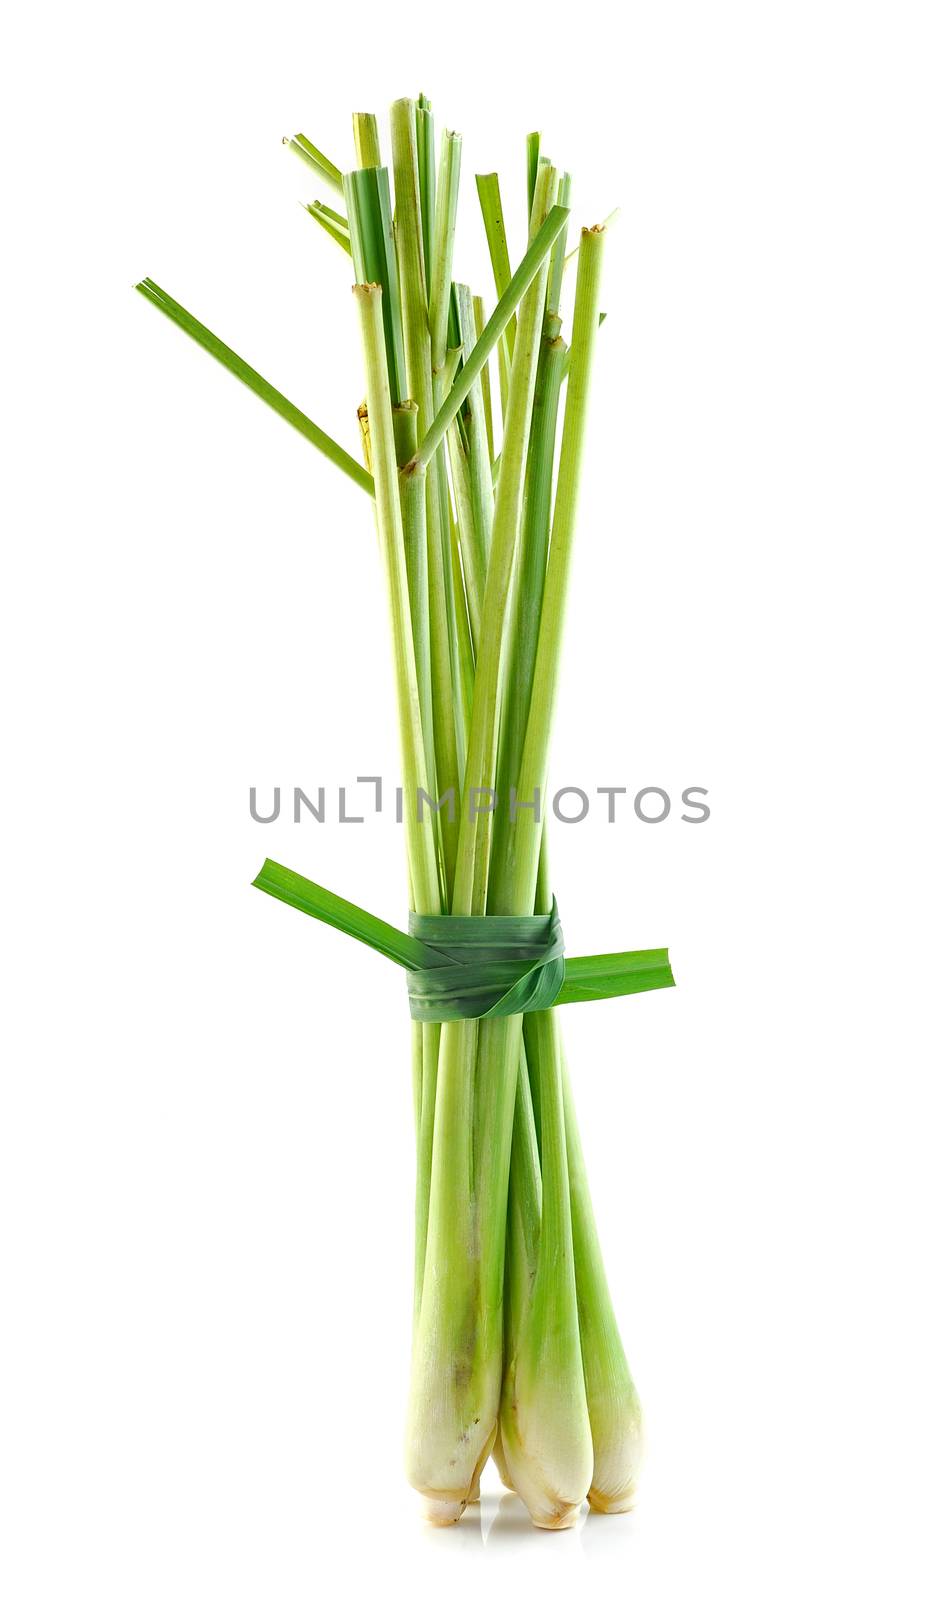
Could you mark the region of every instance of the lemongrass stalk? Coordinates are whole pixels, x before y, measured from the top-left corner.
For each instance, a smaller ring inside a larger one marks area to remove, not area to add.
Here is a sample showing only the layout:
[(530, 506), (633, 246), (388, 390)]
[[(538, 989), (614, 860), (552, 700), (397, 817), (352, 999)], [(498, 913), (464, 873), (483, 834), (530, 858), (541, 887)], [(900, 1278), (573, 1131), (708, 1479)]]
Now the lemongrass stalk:
[[(474, 713), (465, 771), (465, 796), (492, 789), (496, 775), (497, 733), (508, 596), (521, 517), (546, 283), (544, 272), (537, 270), (521, 304), (513, 363), (511, 401), (505, 429), (502, 466), (497, 494), (483, 612), (484, 619), (474, 693)], [(491, 814), (467, 804), (461, 821), (454, 907), (461, 914), (482, 914), (487, 902), (491, 837)], [(551, 213), (546, 216), (554, 191), (554, 173), (549, 169), (550, 184), (538, 185), (533, 234), (536, 239), (544, 236)]]
[[(512, 1329), (500, 1411), (500, 1428), (509, 1475), (537, 1527), (559, 1529), (572, 1525), (591, 1486), (594, 1460), (585, 1384), (572, 1244), (572, 1217), (556, 1015), (550, 1010), (524, 1018), (532, 1099), (537, 1114), (543, 1202), (535, 1268), (519, 1318)], [(512, 1297), (518, 1306), (520, 1284)]]
[(135, 286), (137, 290), (267, 404), (354, 482), (372, 496), (374, 492), (373, 478), (360, 463), (254, 369), (151, 279), (147, 277)]
[[(546, 1018), (526, 1017), (522, 1025), (532, 1091), (520, 1073), (514, 1127), (530, 1125), (535, 1111), (544, 1199), (541, 1232), (535, 1207), (537, 1156), (527, 1137), (513, 1139), (510, 1202), (509, 1254), (506, 1266), (506, 1364), (500, 1412), (500, 1455), (509, 1481), (521, 1494), (536, 1524), (557, 1529), (571, 1525), (590, 1486), (593, 1456), (575, 1300), (568, 1175), (561, 1096), (561, 1067), (555, 1033)], [(559, 318), (549, 315), (542, 342), (527, 473), (525, 517), (515, 604), (515, 634), (509, 672), (510, 686), (499, 782), (505, 808), (518, 773), (531, 693), (549, 530), (552, 476), (564, 345), (559, 335)], [(513, 836), (505, 809), (494, 828), (494, 901), (510, 868), (506, 843)]]
[[(468, 456), (474, 537), (479, 554), (482, 577), (478, 579), (480, 600), (482, 595), (494, 513), (494, 490), (491, 471), (492, 454), (482, 384), (477, 384), (471, 389), (466, 402), (468, 410), (467, 431)], [(472, 355), (478, 337), (473, 298), (467, 286), (458, 283), (454, 288), (464, 362)], [(488, 371), (485, 367), (482, 374), (488, 378)]]
[[(399, 483), (411, 622), (428, 772), (428, 792), (432, 792), (436, 779), (433, 752), (432, 702), (430, 671), (429, 612), (427, 588), (425, 474), (408, 475), (399, 470)], [(393, 409), (394, 442), (398, 469), (402, 469), (412, 457), (416, 447), (418, 410), (414, 401), (406, 401)]]
[[(492, 402), (492, 387), (488, 363), (482, 369), (480, 376), (480, 384), (490, 460), (495, 459)], [(482, 296), (473, 295), (473, 313), (477, 338), (483, 333), (485, 326), (485, 308)]]
[[(424, 242), (417, 143), (417, 114), (425, 109), (407, 99), (395, 102), (390, 113), (395, 203), (395, 228), (406, 356), (410, 396), (419, 408), (418, 431), (425, 436), (433, 417), (432, 368), (424, 258)], [(443, 522), (439, 480), (435, 473), (426, 473), (426, 546), (434, 754), (439, 795), (459, 789), (453, 678), (447, 597), (452, 595), (444, 560)], [(445, 806), (440, 813), (441, 864), (445, 891), (448, 895), (455, 863), (457, 822)], [(404, 471), (420, 470), (412, 463)], [(423, 127), (430, 126), (424, 113)]]
[(290, 138), (285, 137), (283, 143), (313, 169), (319, 172), (338, 192), (342, 192), (342, 171), (330, 158), (325, 155), (302, 133), (298, 133)]
[[(517, 1060), (514, 1048), (497, 1062), (491, 1055), (477, 1084), (476, 1060), (482, 1032), (493, 1023), (458, 1022), (441, 1028), (426, 1257), (423, 1292), (415, 1330), (407, 1437), (407, 1463), (410, 1480), (427, 1498), (434, 1521), (456, 1521), (466, 1504), (494, 1442), (502, 1369), (502, 1293), (507, 1193)], [(476, 667), (465, 793), (492, 786), (507, 594), (519, 524), (545, 284), (538, 270), (529, 284), (519, 318), (511, 404), (487, 580), (482, 637)], [(488, 830), (464, 803), (452, 909), (457, 915), (478, 915), (486, 910)], [(535, 228), (540, 229), (548, 199), (540, 187)], [(520, 1018), (496, 1025), (513, 1032), (513, 1046), (519, 1040)]]
[(456, 507), (467, 605), (467, 611), (474, 652), (478, 647), (481, 623), (483, 590), (485, 583), (485, 558), (475, 531), (469, 461), (469, 452), (461, 417), (457, 415), (446, 436), (452, 477), (454, 501)]
[[(497, 299), (501, 296), (512, 277), (510, 257), (498, 177), (498, 173), (476, 174), (475, 179), (487, 243)], [(507, 341), (511, 354), (514, 349), (515, 327), (507, 331)]]
[[(573, 359), (568, 381), (556, 496), (539, 627), (535, 669), (518, 787), (520, 799), (530, 798), (544, 783), (557, 683), (557, 669), (564, 623), (568, 577), (576, 518), (598, 317), (598, 296), (605, 231), (599, 226), (582, 232), (572, 334)], [(526, 811), (518, 811), (513, 830), (513, 879), (515, 892), (523, 898), (534, 888), (539, 860), (541, 831)]]
[(372, 463), (372, 456), (370, 444), (369, 425), (366, 403), (365, 399), (358, 405), (357, 412), (358, 427), (360, 432), (365, 465), (368, 472), (372, 475), (373, 468)]
[[(493, 513), (493, 495), (481, 389), (476, 385), (449, 428), (446, 437), (453, 482), (454, 499), (457, 506), (462, 564), (473, 649), (478, 649), (488, 553)], [(453, 298), (464, 356), (472, 352), (476, 340), (472, 297), (466, 285), (454, 284)]]
[(424, 270), (424, 280), (427, 296), (430, 292), (435, 244), (437, 170), (435, 150), (435, 128), (431, 102), (421, 93), (413, 108), (420, 208), (420, 217)]
[[(552, 1036), (547, 1027), (534, 1035), (542, 1053), (539, 1092), (546, 1109), (539, 1123), (548, 1158), (543, 1160), (543, 1182), (551, 1182), (556, 1215), (539, 1260), (547, 1262), (546, 1287), (558, 1311), (553, 1360), (567, 1385), (564, 1398), (543, 1381), (545, 1320), (530, 1309), (517, 1371), (508, 1373), (501, 1420), (507, 1468), (538, 1526), (563, 1527), (573, 1521), (591, 1478), (592, 1449), (587, 1413), (583, 1420), (578, 1382), (581, 1359), (577, 1320), (573, 1335), (569, 1313), (575, 1280), (564, 1261), (567, 1186), (563, 1105), (554, 1081)], [(584, 230), (573, 324), (576, 357), (568, 386), (559, 475), (539, 629), (535, 668), (518, 789), (523, 800), (543, 791), (555, 693), (555, 678), (564, 617), (569, 560), (574, 527), (598, 313), (597, 299), (601, 262), (601, 230)], [(532, 811), (519, 811), (512, 832), (512, 866), (500, 883), (492, 911), (517, 913), (529, 911), (535, 903), (541, 848), (541, 829)], [(477, 1092), (492, 1094), (492, 1082), (514, 1088), (520, 1032), (519, 1019), (485, 1019), (480, 1028)], [(477, 1106), (477, 1126), (486, 1137), (477, 1150), (478, 1172), (487, 1188), (498, 1171), (500, 1126), (489, 1111), (482, 1117)], [(533, 1415), (512, 1426), (512, 1400), (523, 1394), (533, 1402)], [(538, 1272), (532, 1301), (542, 1304)], [(561, 1283), (555, 1264), (562, 1259)]]
[[(412, 633), (423, 729), (428, 793), (432, 794), (436, 787), (430, 683), (429, 623), (426, 553), (426, 473), (407, 474), (398, 472)], [(414, 1267), (414, 1320), (419, 1309), (425, 1261), (434, 1111), (439, 1052), (440, 1025), (411, 1022), (411, 1059), (416, 1129), (415, 1232)], [(393, 410), (394, 447), (398, 469), (403, 467), (412, 456), (417, 444), (417, 406), (410, 400)]]
[[(601, 225), (603, 230), (608, 231), (616, 222), (620, 214), (620, 207), (616, 207), (602, 220)], [(566, 264), (575, 260), (579, 253), (579, 245), (576, 245), (565, 257)]]
[[(423, 1293), (429, 1218), (432, 1156), (440, 1047), (441, 1025), (434, 1023), (413, 1023), (423, 1033), (419, 1054), (419, 1072), (416, 1159), (414, 1225), (415, 1234), (413, 1323), (416, 1327)], [(417, 1055), (414, 1049), (413, 1069), (416, 1083)]]
[(461, 562), (459, 536), (457, 530), (451, 527), (451, 538), (450, 542), (452, 566), (454, 609), (458, 655), (460, 667), (460, 696), (458, 741), (461, 748), (465, 750), (471, 714), (474, 679), (474, 648), (466, 589)]
[(438, 913), (441, 903), (436, 847), (431, 815), (425, 808), (419, 819), (413, 801), (427, 781), (427, 764), (417, 680), (401, 513), (399, 482), (394, 440), (381, 286), (364, 284), (355, 286), (364, 351), (367, 382), (367, 401), (374, 466), (375, 503), (379, 541), (384, 564), (391, 628), (404, 787), (410, 813), (405, 821), (412, 896), (415, 909)]
[(452, 265), (456, 226), (462, 142), (460, 134), (443, 131), (436, 204), (435, 245), (429, 296), (429, 324), (431, 343), (431, 357), (434, 374), (441, 374), (447, 354), (450, 301), (452, 282)]
[[(561, 383), (564, 384), (567, 380), (571, 364), (571, 347), (566, 346), (561, 372)], [(494, 488), (498, 480), (498, 475), (501, 464), (501, 453), (493, 459), (491, 469), (491, 477)], [(605, 321), (607, 313), (599, 313), (598, 324), (600, 328)]]
[[(549, 268), (549, 279), (547, 297), (547, 311), (550, 316), (558, 316), (561, 297), (561, 291), (565, 257), (566, 233), (563, 231), (554, 245)], [(568, 208), (571, 203), (571, 175), (565, 171), (559, 179), (558, 203)]]
[(645, 1448), (641, 1405), (621, 1341), (602, 1258), (563, 1049), (562, 1086), (571, 1196), (572, 1234), (580, 1332), (588, 1411), (594, 1452), (593, 1477), (587, 1496), (593, 1511), (618, 1514), (632, 1509)]
[[(476, 174), (476, 184), (489, 252), (495, 291), (498, 300), (506, 289), (512, 276), (504, 216), (497, 173)], [(498, 352), (501, 411), (504, 419), (508, 398), (511, 359), (514, 351), (516, 326), (513, 318), (507, 325), (505, 341), (499, 346)]]
[[(506, 1242), (504, 1323), (505, 1373), (509, 1360), (508, 1353), (516, 1347), (522, 1335), (522, 1322), (529, 1303), (537, 1265), (542, 1199), (541, 1166), (524, 1042), (519, 1051), (517, 1091), (514, 1108)], [(510, 1490), (515, 1488), (506, 1457), (501, 1425), (491, 1454), (504, 1487)]]
[[(435, 585), (431, 588), (431, 612), (434, 605), (441, 606), (440, 616), (445, 629), (449, 671), (449, 690), (452, 702), (455, 737), (455, 750), (452, 765), (447, 767), (456, 785), (465, 759), (468, 722), (472, 696), (472, 685), (467, 688), (463, 654), (471, 648), (468, 637), (468, 622), (461, 636), (454, 587), (455, 540), (453, 510), (450, 498), (447, 453), (444, 441), (426, 471), (435, 484), (438, 510), (439, 563), (431, 563), (432, 574), (442, 573), (444, 587), (441, 598), (437, 597)], [(446, 851), (445, 886), (447, 902), (452, 903), (458, 831), (457, 815), (441, 809), (441, 828)], [(458, 364), (459, 350), (448, 353), (439, 372), (433, 374), (433, 403), (437, 406), (450, 386)]]
[[(452, 687), (459, 674), (452, 655), (449, 575), (445, 563), (448, 508), (438, 465), (435, 470), (400, 471), (407, 514), (408, 561), (415, 575), (414, 631), (425, 657), (426, 677), (421, 680), (427, 703), (425, 713), (431, 796), (458, 791), (456, 696)], [(409, 392), (417, 407), (418, 430), (422, 432), (433, 416), (432, 357), (428, 321), (427, 263), (432, 251), (432, 116), (422, 98), (420, 103), (397, 101), (391, 112), (396, 241)], [(427, 1255), (433, 1141), (441, 1028), (429, 1026), (424, 1030), (418, 1123), (415, 1228), (414, 1325), (419, 1318)], [(443, 806), (438, 823), (443, 906), (451, 892), (456, 849), (456, 818)]]
[(537, 131), (527, 135), (526, 143), (527, 155), (527, 215), (531, 216), (540, 161), (541, 134)]
[[(532, 689), (549, 539), (555, 446), (565, 346), (560, 334), (560, 319), (547, 314), (540, 351), (527, 467), (524, 519), (513, 611), (513, 644), (509, 673), (507, 709), (501, 734), (497, 786), (501, 801), (493, 832), (492, 875), (498, 889), (512, 870), (514, 847), (510, 802), (517, 788)], [(533, 796), (515, 796), (531, 801)]]
[[(374, 457), (378, 531), (384, 562), (390, 608), (405, 798), (410, 814), (405, 818), (412, 906), (438, 912), (442, 906), (435, 831), (429, 809), (417, 812), (415, 801), (421, 787), (430, 789), (428, 757), (419, 694), (401, 508), (380, 286), (360, 285), (354, 291), (358, 303), (367, 370), (369, 423)], [(417, 1174), (415, 1220), (415, 1309), (421, 1296), (425, 1260), (435, 1085), (439, 1046), (439, 1026), (421, 1024), (412, 1046), (412, 1067), (417, 1116)], [(396, 429), (405, 446), (411, 413), (403, 411)]]
[(356, 157), (358, 166), (364, 168), (373, 168), (382, 166), (377, 121), (374, 113), (354, 112), (352, 116), (352, 122)]
[(416, 459), (425, 465), (435, 453), (450, 421), (469, 394), (485, 363), (506, 327), (512, 313), (517, 307), (546, 260), (556, 237), (566, 224), (569, 215), (567, 209), (553, 204), (540, 229), (532, 235), (527, 251), (498, 302), (472, 352), (463, 365), (450, 391), (426, 432)]
[(343, 182), (356, 281), (378, 283), (382, 290), (382, 303), (392, 405), (397, 406), (409, 397), (402, 325), (388, 171), (380, 167), (364, 167), (345, 174)]

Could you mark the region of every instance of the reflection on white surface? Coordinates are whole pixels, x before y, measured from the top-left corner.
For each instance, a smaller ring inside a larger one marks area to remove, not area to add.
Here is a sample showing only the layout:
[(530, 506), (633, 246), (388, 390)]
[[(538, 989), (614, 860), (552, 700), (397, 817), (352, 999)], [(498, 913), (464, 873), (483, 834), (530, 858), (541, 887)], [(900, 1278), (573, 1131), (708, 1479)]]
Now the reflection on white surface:
[(614, 1517), (591, 1514), (584, 1506), (574, 1527), (553, 1533), (534, 1527), (523, 1503), (515, 1493), (494, 1487), (484, 1491), (478, 1505), (470, 1506), (458, 1524), (450, 1528), (427, 1527), (427, 1543), (449, 1550), (475, 1552), (479, 1547), (496, 1554), (506, 1552), (509, 1556), (517, 1546), (535, 1546), (540, 1551), (549, 1546), (559, 1546), (559, 1561), (588, 1559), (609, 1549), (618, 1550), (632, 1538), (636, 1525), (636, 1513)]

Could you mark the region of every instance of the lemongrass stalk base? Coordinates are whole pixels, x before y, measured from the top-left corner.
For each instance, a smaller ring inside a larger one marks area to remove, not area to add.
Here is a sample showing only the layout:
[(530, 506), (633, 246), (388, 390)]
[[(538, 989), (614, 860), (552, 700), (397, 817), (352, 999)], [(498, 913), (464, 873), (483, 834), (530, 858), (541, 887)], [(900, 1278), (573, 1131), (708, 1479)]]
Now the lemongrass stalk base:
[(439, 1490), (417, 1487), (424, 1502), (423, 1508), (428, 1521), (435, 1526), (452, 1526), (460, 1520), (468, 1505), (478, 1504), (480, 1499), (480, 1482), (483, 1469), (493, 1450), (496, 1439), (496, 1427), (494, 1423), (476, 1464), (468, 1489), (461, 1494), (454, 1490)]
[(424, 1510), (427, 1520), (434, 1526), (447, 1527), (455, 1525), (460, 1520), (468, 1502), (466, 1498), (440, 1497), (435, 1493), (421, 1491), (424, 1502)]
[(601, 1395), (589, 1397), (589, 1410), (594, 1446), (593, 1480), (588, 1492), (589, 1504), (594, 1511), (605, 1514), (622, 1513), (633, 1509), (644, 1455), (644, 1436), (640, 1402), (630, 1377), (627, 1384), (621, 1379), (612, 1387), (607, 1386)]

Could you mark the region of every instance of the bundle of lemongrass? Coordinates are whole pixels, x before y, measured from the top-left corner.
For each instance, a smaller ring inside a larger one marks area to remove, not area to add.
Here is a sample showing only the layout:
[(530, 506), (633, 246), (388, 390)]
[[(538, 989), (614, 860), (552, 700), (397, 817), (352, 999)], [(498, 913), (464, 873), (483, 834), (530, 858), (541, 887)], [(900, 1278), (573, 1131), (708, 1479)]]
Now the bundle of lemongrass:
[[(364, 467), (149, 279), (138, 288), (373, 497), (390, 610), (405, 794), (440, 799), (406, 809), (411, 908), (422, 915), (478, 918), (549, 913), (552, 903), (537, 796), (543, 792), (597, 329), (604, 228), (581, 231), (570, 345), (559, 331), (571, 179), (540, 154), (538, 134), (528, 138), (528, 248), (513, 273), (496, 174), (476, 178), (497, 296), (491, 316), (452, 271), (462, 140), (448, 131), (437, 146), (429, 101), (398, 100), (391, 113), (392, 190), (373, 115), (354, 115), (357, 168), (345, 174), (300, 134), (289, 145), (335, 190), (335, 206), (316, 200), (307, 210), (352, 261), (366, 369), (366, 402), (360, 408)], [(620, 1512), (632, 1506), (642, 1451), (641, 1409), (618, 1333), (597, 1238), (558, 1026), (552, 1008), (524, 1014), (412, 1023), (417, 1162), (414, 1354), (408, 1432), (408, 1473), (436, 1521), (454, 1522), (474, 1497), (489, 1453), (540, 1527), (567, 1527), (587, 1496), (593, 1511)], [(259, 885), (395, 955), (384, 925), (271, 863)], [(600, 994), (672, 983), (665, 952), (650, 952), (650, 974)]]

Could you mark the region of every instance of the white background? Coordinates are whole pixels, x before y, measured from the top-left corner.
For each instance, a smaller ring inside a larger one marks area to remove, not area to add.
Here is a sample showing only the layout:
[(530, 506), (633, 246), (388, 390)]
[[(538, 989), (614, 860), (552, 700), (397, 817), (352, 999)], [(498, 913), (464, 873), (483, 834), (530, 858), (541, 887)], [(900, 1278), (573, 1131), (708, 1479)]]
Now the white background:
[[(4, 54), (6, 491), (4, 864), (8, 994), (2, 1118), (2, 1569), (9, 1600), (297, 1597), (346, 1592), (635, 1593), (642, 1597), (947, 1596), (950, 1426), (947, 665), (950, 411), (949, 44), (941, 5), (839, 3), (455, 8), (171, 4), (159, 10), (51, 5), (17, 17)], [(517, 238), (527, 130), (574, 173), (581, 221), (623, 208), (613, 232), (553, 770), (560, 782), (708, 787), (713, 815), (704, 827), (594, 818), (554, 834), (555, 886), (573, 951), (670, 943), (678, 990), (564, 1013), (605, 1251), (651, 1434), (638, 1512), (543, 1536), (494, 1491), (457, 1531), (426, 1531), (400, 1469), (411, 1277), (412, 1135), (403, 984), (374, 957), (248, 887), (266, 852), (399, 922), (404, 908), (401, 836), (393, 824), (252, 823), (248, 785), (315, 788), (397, 768), (384, 614), (368, 501), (131, 290), (147, 272), (352, 448), (361, 360), (345, 260), (297, 205), (321, 187), (280, 143), (299, 128), (347, 165), (350, 113), (423, 89), (466, 141), (458, 274), (490, 290), (471, 173), (498, 167)]]

